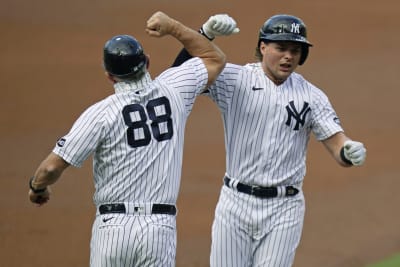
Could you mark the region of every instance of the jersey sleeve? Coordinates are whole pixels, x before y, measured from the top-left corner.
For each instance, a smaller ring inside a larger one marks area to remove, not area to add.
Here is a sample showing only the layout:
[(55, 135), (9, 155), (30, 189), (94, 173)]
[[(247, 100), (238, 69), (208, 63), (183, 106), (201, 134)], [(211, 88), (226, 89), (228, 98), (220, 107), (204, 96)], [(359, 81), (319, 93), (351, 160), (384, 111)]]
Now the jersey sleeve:
[(185, 62), (179, 66), (170, 68), (165, 71), (159, 75), (156, 79), (157, 82), (161, 84), (172, 88), (176, 92), (180, 95), (180, 99), (183, 101), (187, 111), (189, 114), (194, 104), (195, 99), (199, 94), (205, 90), (208, 80), (208, 73), (206, 68), (203, 62), (200, 58), (196, 57)]
[(197, 94), (204, 90), (206, 85), (208, 81), (208, 73), (206, 68), (203, 62), (200, 58), (196, 57), (185, 62), (179, 66), (170, 68), (165, 71), (158, 76), (157, 79), (167, 82), (171, 86), (175, 88), (182, 89), (185, 91), (192, 91)]
[(236, 86), (239, 86), (244, 72), (242, 71), (244, 70), (243, 66), (238, 65), (230, 63), (227, 63), (225, 67), (214, 83), (212, 84), (204, 94), (210, 97), (218, 106), (222, 112), (226, 111), (230, 105)]
[(312, 130), (315, 136), (318, 141), (324, 140), (337, 133), (338, 132), (343, 132), (343, 129), (340, 123), (339, 119), (328, 98), (321, 90), (317, 89), (315, 90), (314, 105), (314, 113), (312, 126)]
[(70, 130), (68, 134), (59, 139), (54, 148), (53, 152), (61, 157), (70, 164), (76, 167), (81, 167), (83, 163), (91, 153), (93, 153), (104, 136), (105, 130), (104, 115), (102, 111), (103, 109), (102, 101), (86, 109), (75, 122)]

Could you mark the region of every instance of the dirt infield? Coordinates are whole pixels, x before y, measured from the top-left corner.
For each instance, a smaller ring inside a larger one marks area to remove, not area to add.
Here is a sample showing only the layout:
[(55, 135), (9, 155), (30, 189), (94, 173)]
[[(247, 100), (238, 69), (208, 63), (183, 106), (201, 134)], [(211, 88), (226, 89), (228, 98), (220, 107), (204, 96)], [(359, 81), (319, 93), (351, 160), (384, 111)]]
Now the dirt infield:
[[(0, 41), (1, 125), (0, 234), (1, 266), (10, 267), (38, 266), (45, 267), (88, 266), (91, 226), (95, 211), (92, 202), (93, 185), (90, 160), (80, 169), (69, 168), (63, 177), (53, 188), (53, 197), (47, 206), (38, 208), (29, 203), (27, 182), (40, 162), (52, 148), (58, 137), (66, 133), (75, 119), (86, 107), (112, 93), (112, 88), (103, 75), (101, 57), (103, 42), (113, 35), (125, 33), (134, 35), (141, 41), (151, 59), (150, 69), (154, 77), (171, 64), (181, 46), (171, 38), (153, 39), (145, 35), (144, 28), (146, 20), (154, 11), (161, 10), (197, 29), (211, 14), (228, 13), (236, 19), (241, 30), (239, 35), (215, 40), (226, 53), (230, 62), (243, 63), (252, 61), (258, 30), (267, 17), (277, 13), (289, 13), (303, 18), (309, 28), (309, 39), (314, 44), (306, 64), (297, 70), (326, 92), (339, 115), (347, 134), (365, 143), (368, 150), (367, 164), (361, 168), (343, 169), (332, 160), (321, 144), (312, 139), (308, 153), (308, 171), (304, 185), (307, 209), (302, 240), (296, 256), (295, 267), (359, 267), (400, 251), (400, 221), (399, 204), (400, 172), (398, 152), (400, 148), (400, 114), (397, 107), (400, 91), (398, 56), (400, 2), (396, 0), (374, 1), (370, 0), (246, 1), (185, 1), (181, 0), (115, 1), (38, 1), (4, 0), (0, 12)], [(177, 267), (208, 267), (211, 224), (225, 166), (222, 122), (216, 105), (202, 96), (197, 102), (187, 125), (182, 183), (179, 200)]]

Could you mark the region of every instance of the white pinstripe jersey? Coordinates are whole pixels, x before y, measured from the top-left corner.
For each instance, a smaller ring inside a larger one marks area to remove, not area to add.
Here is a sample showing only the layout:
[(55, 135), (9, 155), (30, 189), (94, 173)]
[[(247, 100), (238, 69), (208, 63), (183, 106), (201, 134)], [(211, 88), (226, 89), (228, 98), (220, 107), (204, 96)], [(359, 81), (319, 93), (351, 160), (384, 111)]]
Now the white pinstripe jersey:
[(69, 133), (58, 141), (53, 151), (73, 166), (80, 167), (87, 157), (93, 153), (93, 166), (95, 190), (94, 201), (96, 205), (113, 202), (152, 203), (165, 203), (176, 204), (180, 183), (185, 124), (193, 106), (195, 98), (204, 88), (208, 79), (207, 71), (201, 59), (193, 58), (179, 67), (167, 69), (152, 82), (149, 74), (138, 83), (118, 83), (114, 85), (115, 93), (90, 107), (79, 117), (72, 127)]
[(209, 95), (218, 106), (221, 111), (225, 130), (226, 172), (228, 176), (246, 184), (266, 186), (291, 185), (302, 183), (306, 170), (306, 154), (310, 133), (312, 131), (317, 140), (323, 140), (342, 130), (336, 114), (327, 97), (322, 91), (307, 81), (300, 75), (293, 72), (283, 84), (276, 86), (264, 73), (260, 63), (252, 63), (244, 66), (228, 64), (215, 82), (209, 89)]

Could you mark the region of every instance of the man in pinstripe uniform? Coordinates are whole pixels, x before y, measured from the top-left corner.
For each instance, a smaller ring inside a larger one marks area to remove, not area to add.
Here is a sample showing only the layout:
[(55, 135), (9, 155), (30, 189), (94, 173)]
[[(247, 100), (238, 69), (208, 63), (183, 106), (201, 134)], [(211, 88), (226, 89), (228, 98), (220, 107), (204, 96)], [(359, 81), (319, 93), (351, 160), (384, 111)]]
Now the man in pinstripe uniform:
[(39, 166), (29, 183), (30, 187), (29, 196), (32, 202), (42, 205), (49, 200), (50, 192), (49, 185), (55, 183), (65, 169), (71, 165), (79, 168), (89, 155), (93, 154), (94, 183), (95, 187), (94, 202), (97, 208), (96, 217), (92, 229), (90, 266), (112, 266), (116, 267), (137, 266), (175, 266), (176, 244), (176, 203), (180, 182), (185, 124), (197, 95), (215, 80), (225, 64), (225, 56), (222, 51), (203, 36), (161, 12), (156, 12), (147, 22), (146, 32), (151, 36), (157, 37), (171, 35), (183, 44), (195, 57), (179, 67), (167, 69), (153, 81), (147, 71), (149, 59), (136, 39), (127, 35), (118, 35), (107, 41), (104, 47), (104, 64), (107, 75), (114, 85), (115, 93), (90, 107), (79, 117), (68, 134), (59, 139), (54, 149)]
[[(285, 267), (293, 265), (295, 253), (301, 238), (305, 208), (304, 197), (301, 189), (306, 170), (306, 151), (311, 132), (320, 141), (321, 141), (338, 164), (345, 167), (362, 165), (366, 157), (366, 150), (363, 144), (352, 140), (345, 135), (336, 113), (324, 92), (295, 72), (296, 67), (303, 64), (308, 56), (309, 48), (312, 44), (307, 40), (306, 27), (303, 21), (295, 16), (280, 14), (267, 19), (260, 29), (256, 52), (259, 62), (242, 66), (228, 63), (213, 85), (209, 87), (208, 94), (218, 106), (222, 114), (225, 132), (226, 170), (212, 228), (212, 240), (210, 261), (211, 267), (241, 267), (254, 266)], [(211, 17), (202, 27), (200, 32), (211, 40), (216, 36), (235, 33), (236, 22), (226, 14), (219, 14)], [(189, 52), (182, 50), (173, 64), (178, 65), (191, 57)]]

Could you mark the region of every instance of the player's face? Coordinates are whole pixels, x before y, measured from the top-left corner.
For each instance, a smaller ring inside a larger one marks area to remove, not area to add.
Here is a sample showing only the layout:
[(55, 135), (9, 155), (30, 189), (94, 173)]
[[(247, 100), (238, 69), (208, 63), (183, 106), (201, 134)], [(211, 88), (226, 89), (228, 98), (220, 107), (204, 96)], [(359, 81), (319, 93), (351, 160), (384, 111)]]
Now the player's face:
[(267, 43), (261, 42), (260, 47), (260, 51), (263, 56), (262, 65), (265, 73), (274, 83), (278, 85), (284, 82), (294, 70), (295, 70), (299, 63), (301, 55), (301, 44), (293, 42), (269, 42)]

